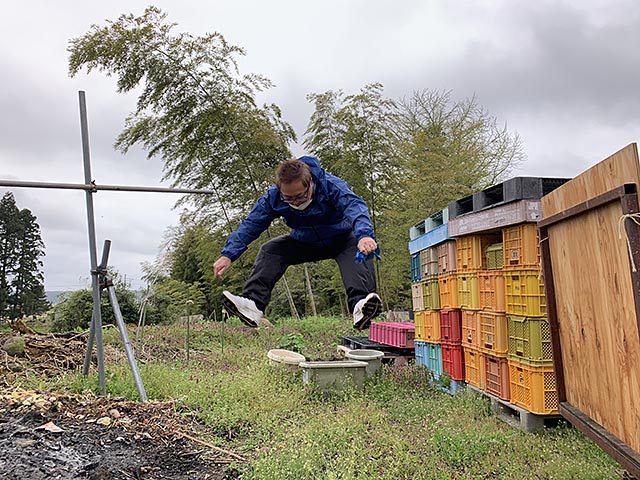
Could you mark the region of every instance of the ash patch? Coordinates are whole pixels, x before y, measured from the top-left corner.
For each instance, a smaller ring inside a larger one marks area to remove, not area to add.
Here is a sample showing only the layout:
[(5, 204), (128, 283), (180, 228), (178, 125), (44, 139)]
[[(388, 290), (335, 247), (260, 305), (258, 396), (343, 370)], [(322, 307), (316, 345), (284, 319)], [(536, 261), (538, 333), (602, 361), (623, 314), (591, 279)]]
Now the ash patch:
[[(99, 480), (187, 480), (225, 480), (239, 478), (234, 465), (243, 458), (223, 449), (216, 450), (191, 440), (198, 434), (190, 430), (189, 438), (182, 436), (188, 425), (173, 413), (173, 405), (159, 402), (146, 404), (101, 398), (89, 401), (68, 397), (62, 399), (43, 393), (19, 391), (0, 398), (5, 401), (0, 410), (0, 478), (10, 480), (78, 479)], [(42, 427), (50, 422), (60, 428), (60, 432), (50, 431)]]

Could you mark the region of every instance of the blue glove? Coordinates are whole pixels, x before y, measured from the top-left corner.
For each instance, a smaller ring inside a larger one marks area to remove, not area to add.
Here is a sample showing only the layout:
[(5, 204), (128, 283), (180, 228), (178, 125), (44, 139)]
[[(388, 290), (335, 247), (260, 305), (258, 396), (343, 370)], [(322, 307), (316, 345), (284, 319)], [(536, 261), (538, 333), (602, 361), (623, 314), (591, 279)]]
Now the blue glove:
[(363, 263), (364, 261), (376, 258), (379, 260), (381, 260), (380, 250), (378, 246), (373, 253), (371, 253), (365, 256), (362, 252), (358, 250), (355, 255), (354, 260), (355, 264)]

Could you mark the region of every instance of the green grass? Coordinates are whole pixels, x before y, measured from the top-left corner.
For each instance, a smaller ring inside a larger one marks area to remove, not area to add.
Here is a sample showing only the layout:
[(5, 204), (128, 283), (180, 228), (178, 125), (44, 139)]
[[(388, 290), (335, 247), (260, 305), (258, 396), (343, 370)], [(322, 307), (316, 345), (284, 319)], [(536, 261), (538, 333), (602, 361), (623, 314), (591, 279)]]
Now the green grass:
[[(299, 322), (289, 319), (281, 320), (273, 329), (253, 331), (244, 328), (234, 319), (227, 324), (199, 324), (191, 327), (190, 364), (184, 362), (185, 330), (177, 326), (145, 328), (145, 354), (139, 366), (150, 399), (176, 400), (176, 408), (192, 411), (208, 426), (209, 441), (244, 454), (250, 461), (236, 466), (244, 479), (381, 479), (617, 479), (619, 466), (582, 434), (565, 423), (536, 434), (530, 434), (511, 427), (494, 417), (484, 396), (468, 390), (454, 397), (429, 386), (428, 376), (423, 368), (414, 366), (385, 366), (380, 379), (366, 383), (364, 391), (349, 391), (342, 395), (322, 396), (303, 384), (300, 373), (283, 370), (268, 364), (266, 354), (269, 349), (284, 346), (298, 350), (310, 359), (334, 359), (340, 335), (355, 335), (346, 318), (306, 318)], [(35, 386), (57, 391), (99, 391), (95, 373), (86, 379), (76, 373), (53, 379), (39, 379)], [(110, 395), (137, 398), (137, 393), (126, 364), (107, 364), (107, 386)], [(117, 331), (105, 331), (105, 344), (120, 345)]]

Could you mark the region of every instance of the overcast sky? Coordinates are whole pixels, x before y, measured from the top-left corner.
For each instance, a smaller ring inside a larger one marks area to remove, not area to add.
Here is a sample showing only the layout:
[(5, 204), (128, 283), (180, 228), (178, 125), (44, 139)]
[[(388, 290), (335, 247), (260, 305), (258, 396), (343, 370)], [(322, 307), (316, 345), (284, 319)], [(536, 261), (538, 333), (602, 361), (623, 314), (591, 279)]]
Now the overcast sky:
[[(178, 24), (177, 30), (199, 35), (216, 31), (248, 53), (240, 62), (243, 73), (260, 73), (277, 85), (260, 100), (277, 103), (301, 141), (312, 109), (305, 94), (341, 89), (352, 94), (368, 83), (382, 82), (387, 96), (396, 99), (422, 89), (450, 90), (454, 100), (476, 95), (480, 104), (522, 138), (528, 159), (514, 175), (573, 177), (638, 138), (640, 67), (640, 3), (634, 0), (576, 1), (571, 2), (379, 0), (268, 1), (218, 0), (159, 0), (153, 3)], [(4, 3), (0, 43), (0, 179), (83, 183), (78, 104), (78, 90), (87, 91), (93, 178), (100, 184), (161, 185), (161, 162), (147, 160), (140, 150), (122, 157), (112, 146), (137, 98), (116, 93), (114, 80), (97, 73), (67, 76), (68, 40), (84, 35), (92, 24), (102, 25), (124, 13), (141, 14), (149, 3), (136, 1), (25, 0)], [(154, 260), (165, 229), (177, 223), (178, 212), (171, 208), (177, 197), (167, 194), (101, 192), (94, 195), (99, 251), (105, 238), (113, 240), (110, 263), (130, 280), (134, 288), (141, 286), (140, 262)], [(84, 192), (12, 188), (19, 207), (31, 209), (38, 219), (46, 247), (44, 269), (46, 290), (74, 289), (87, 286), (90, 269)], [(305, 153), (300, 146), (292, 147), (297, 155)]]

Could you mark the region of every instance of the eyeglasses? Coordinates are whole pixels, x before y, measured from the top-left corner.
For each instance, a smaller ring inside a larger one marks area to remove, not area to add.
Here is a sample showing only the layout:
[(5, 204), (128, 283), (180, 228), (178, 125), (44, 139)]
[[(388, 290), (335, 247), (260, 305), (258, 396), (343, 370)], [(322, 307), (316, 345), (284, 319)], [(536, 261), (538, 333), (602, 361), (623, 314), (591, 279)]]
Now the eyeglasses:
[(311, 184), (311, 182), (303, 193), (293, 197), (287, 196), (285, 196), (281, 194), (280, 195), (281, 200), (285, 202), (286, 203), (296, 203), (305, 201), (308, 197), (310, 192)]

